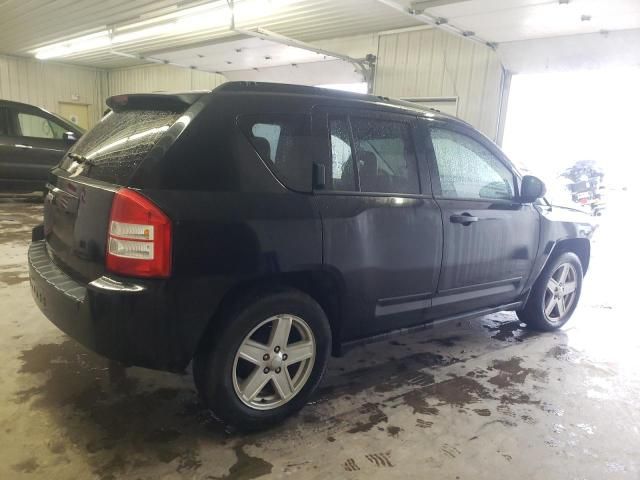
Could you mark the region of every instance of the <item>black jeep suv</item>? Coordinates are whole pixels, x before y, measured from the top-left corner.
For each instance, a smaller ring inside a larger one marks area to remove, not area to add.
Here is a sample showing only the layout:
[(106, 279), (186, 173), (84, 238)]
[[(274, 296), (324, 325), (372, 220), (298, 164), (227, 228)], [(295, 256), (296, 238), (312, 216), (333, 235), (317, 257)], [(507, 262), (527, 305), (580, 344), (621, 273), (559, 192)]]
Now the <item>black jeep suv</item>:
[(530, 327), (549, 331), (563, 325), (575, 310), (590, 257), (591, 218), (579, 212), (553, 207), (543, 201), (544, 185), (536, 177), (520, 175), (502, 152), (490, 141), (467, 124), (437, 112), (380, 97), (342, 93), (309, 87), (231, 82), (205, 93), (124, 95), (108, 99), (113, 111), (77, 142), (50, 174), (43, 225), (34, 229), (29, 255), (31, 286), (36, 303), (55, 325), (94, 351), (125, 364), (180, 372), (193, 360), (195, 382), (206, 404), (223, 420), (248, 429), (274, 424), (303, 406), (320, 381), (330, 353), (338, 355), (345, 346), (395, 330), (511, 309)]

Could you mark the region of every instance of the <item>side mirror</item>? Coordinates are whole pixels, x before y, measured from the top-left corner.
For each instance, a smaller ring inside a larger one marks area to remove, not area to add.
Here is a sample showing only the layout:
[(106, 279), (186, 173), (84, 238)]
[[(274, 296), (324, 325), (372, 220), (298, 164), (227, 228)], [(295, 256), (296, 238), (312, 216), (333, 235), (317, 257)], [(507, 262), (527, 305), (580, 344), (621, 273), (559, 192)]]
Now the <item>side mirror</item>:
[(71, 144), (75, 143), (78, 139), (77, 134), (71, 131), (67, 131), (63, 133), (62, 138), (66, 143), (71, 145)]
[(520, 197), (520, 203), (532, 203), (546, 194), (546, 187), (543, 181), (538, 178), (534, 176), (529, 175), (525, 175), (522, 179)]

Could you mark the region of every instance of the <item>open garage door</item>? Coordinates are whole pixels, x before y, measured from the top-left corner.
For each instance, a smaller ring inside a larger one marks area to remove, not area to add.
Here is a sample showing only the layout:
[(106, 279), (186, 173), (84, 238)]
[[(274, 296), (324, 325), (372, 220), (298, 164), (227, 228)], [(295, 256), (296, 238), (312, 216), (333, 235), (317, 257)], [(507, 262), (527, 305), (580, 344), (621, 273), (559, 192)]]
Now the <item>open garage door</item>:
[(512, 79), (503, 147), (512, 159), (544, 175), (549, 180), (562, 178), (561, 174), (579, 162), (592, 162), (603, 171), (611, 187), (633, 188), (639, 173), (637, 158), (637, 113), (640, 108), (640, 94), (636, 86), (640, 83), (640, 67), (615, 69), (579, 71), (560, 73), (514, 75)]
[(228, 80), (257, 81), (264, 81), (310, 85), (333, 84), (350, 84), (366, 82), (367, 68), (364, 61), (326, 50), (259, 28), (245, 30), (236, 30), (237, 35), (212, 42), (203, 43), (183, 48), (160, 51), (147, 55), (147, 60), (224, 75)]

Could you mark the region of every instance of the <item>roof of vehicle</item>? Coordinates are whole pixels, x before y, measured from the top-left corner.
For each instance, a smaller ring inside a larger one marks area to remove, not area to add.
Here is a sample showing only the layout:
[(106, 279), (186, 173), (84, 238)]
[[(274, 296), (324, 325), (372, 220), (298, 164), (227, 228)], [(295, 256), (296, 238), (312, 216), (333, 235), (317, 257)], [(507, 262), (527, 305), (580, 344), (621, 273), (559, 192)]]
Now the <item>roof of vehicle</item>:
[(396, 112), (427, 116), (434, 119), (453, 122), (473, 128), (470, 124), (458, 118), (419, 104), (387, 97), (349, 92), (326, 88), (292, 84), (244, 81), (232, 81), (224, 83), (210, 91), (162, 92), (147, 93), (125, 94), (109, 97), (106, 102), (109, 107), (117, 111), (122, 109), (137, 108), (147, 108), (151, 106), (167, 108), (184, 108), (194, 103), (204, 95), (208, 94), (231, 93), (245, 93), (287, 95), (293, 95), (312, 98), (319, 98), (331, 100), (350, 100), (377, 108), (385, 107)]
[(425, 115), (433, 118), (458, 122), (470, 126), (468, 123), (432, 108), (427, 107), (414, 103), (382, 96), (349, 92), (326, 88), (300, 85), (278, 83), (262, 82), (234, 81), (224, 83), (213, 90), (213, 93), (220, 92), (247, 92), (262, 93), (285, 94), (319, 97), (327, 99), (352, 100), (377, 106), (385, 106), (408, 113)]

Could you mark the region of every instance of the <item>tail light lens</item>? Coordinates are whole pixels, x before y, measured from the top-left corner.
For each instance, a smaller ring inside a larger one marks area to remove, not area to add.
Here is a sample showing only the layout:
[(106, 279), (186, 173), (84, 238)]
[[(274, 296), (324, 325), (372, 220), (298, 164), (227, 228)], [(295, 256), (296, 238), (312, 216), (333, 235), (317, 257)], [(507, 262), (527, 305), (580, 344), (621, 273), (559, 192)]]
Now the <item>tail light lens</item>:
[(154, 203), (135, 191), (124, 188), (116, 192), (112, 203), (107, 243), (106, 266), (109, 271), (122, 275), (128, 276), (152, 278), (167, 278), (171, 272), (171, 257), (172, 227), (170, 219)]

